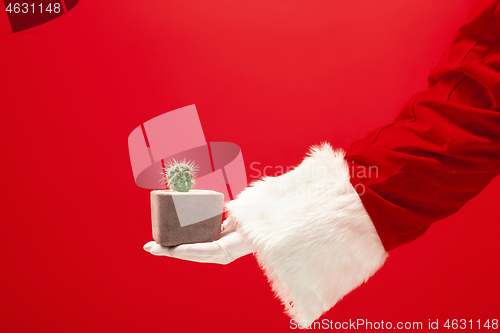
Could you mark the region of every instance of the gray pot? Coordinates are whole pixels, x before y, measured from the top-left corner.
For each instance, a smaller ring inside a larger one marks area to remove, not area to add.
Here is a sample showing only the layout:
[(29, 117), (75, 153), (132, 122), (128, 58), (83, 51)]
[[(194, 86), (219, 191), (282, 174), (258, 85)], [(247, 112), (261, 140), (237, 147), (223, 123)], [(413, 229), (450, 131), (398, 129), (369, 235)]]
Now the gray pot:
[(223, 209), (224, 195), (216, 191), (202, 190), (191, 190), (188, 192), (179, 192), (168, 190), (156, 190), (151, 192), (151, 205), (153, 238), (156, 242), (164, 246), (173, 246), (181, 244), (192, 243), (208, 242), (216, 240), (220, 238)]

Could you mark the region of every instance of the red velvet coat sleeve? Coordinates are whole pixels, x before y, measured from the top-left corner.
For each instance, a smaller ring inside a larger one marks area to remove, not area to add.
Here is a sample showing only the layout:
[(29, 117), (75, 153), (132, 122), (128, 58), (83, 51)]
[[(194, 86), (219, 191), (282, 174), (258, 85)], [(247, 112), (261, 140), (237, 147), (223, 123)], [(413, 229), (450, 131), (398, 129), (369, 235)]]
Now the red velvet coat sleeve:
[(429, 88), (413, 97), (403, 108), (393, 122), (372, 132), (363, 139), (353, 143), (347, 152), (346, 159), (350, 163), (351, 183), (355, 186), (366, 209), (372, 220), (387, 251), (412, 241), (423, 234), (433, 223), (454, 213), (486, 187), (500, 172), (500, 13), (499, 0), (479, 1), (478, 7), (454, 37), (446, 52), (429, 76)]

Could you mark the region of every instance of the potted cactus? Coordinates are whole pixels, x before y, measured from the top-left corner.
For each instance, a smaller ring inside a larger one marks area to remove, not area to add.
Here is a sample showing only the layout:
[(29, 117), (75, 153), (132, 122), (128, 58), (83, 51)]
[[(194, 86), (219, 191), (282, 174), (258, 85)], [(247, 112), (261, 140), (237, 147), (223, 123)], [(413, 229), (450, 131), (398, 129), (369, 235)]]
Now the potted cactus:
[(157, 243), (166, 246), (173, 246), (188, 243), (196, 243), (213, 241), (220, 238), (223, 209), (224, 194), (214, 191), (192, 189), (196, 182), (196, 173), (198, 169), (194, 162), (184, 160), (179, 162), (174, 159), (165, 166), (162, 171), (163, 176), (162, 180), (167, 186), (168, 190), (155, 190), (151, 192), (151, 203), (153, 238)]

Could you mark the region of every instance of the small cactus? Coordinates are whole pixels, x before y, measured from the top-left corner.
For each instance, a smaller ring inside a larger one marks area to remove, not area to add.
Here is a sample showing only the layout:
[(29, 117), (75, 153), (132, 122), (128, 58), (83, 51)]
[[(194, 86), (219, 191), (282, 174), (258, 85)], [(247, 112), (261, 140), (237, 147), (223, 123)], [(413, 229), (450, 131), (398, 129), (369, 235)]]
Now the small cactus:
[(198, 168), (191, 160), (186, 162), (185, 158), (183, 161), (177, 161), (174, 159), (170, 162), (163, 168), (163, 182), (172, 190), (180, 192), (187, 192), (196, 184), (195, 179)]

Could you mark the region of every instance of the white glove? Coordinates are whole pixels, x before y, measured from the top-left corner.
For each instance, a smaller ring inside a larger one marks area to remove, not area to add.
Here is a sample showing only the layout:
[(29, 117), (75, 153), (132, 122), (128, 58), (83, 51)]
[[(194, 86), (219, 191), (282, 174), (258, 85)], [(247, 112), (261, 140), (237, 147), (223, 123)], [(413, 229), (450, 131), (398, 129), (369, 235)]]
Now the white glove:
[(228, 217), (223, 223), (221, 227), (221, 239), (212, 242), (189, 244), (183, 244), (171, 247), (165, 247), (160, 245), (154, 241), (149, 242), (144, 245), (144, 250), (156, 256), (166, 256), (203, 263), (208, 263), (227, 264), (245, 255), (252, 253), (251, 244), (243, 238), (236, 228), (234, 218)]

